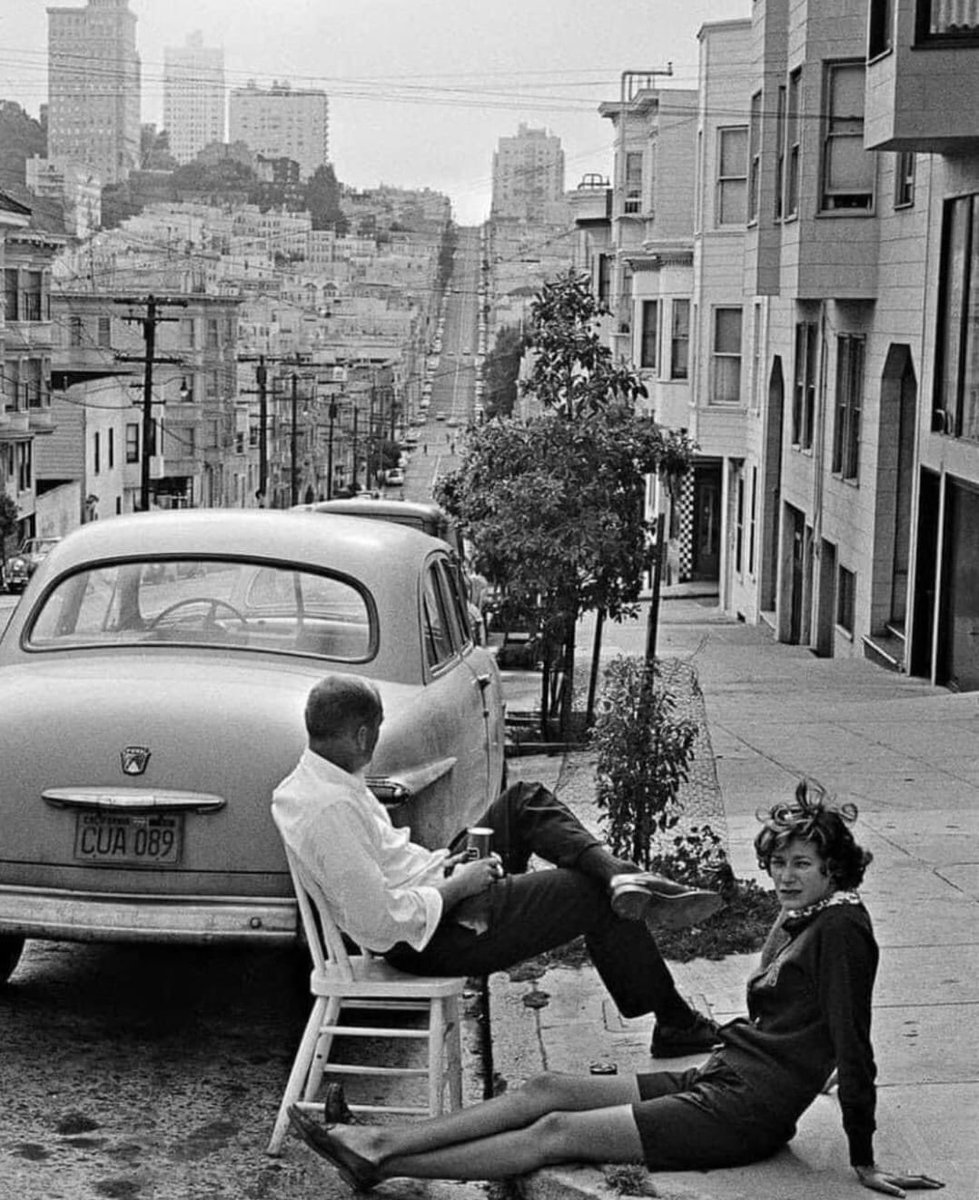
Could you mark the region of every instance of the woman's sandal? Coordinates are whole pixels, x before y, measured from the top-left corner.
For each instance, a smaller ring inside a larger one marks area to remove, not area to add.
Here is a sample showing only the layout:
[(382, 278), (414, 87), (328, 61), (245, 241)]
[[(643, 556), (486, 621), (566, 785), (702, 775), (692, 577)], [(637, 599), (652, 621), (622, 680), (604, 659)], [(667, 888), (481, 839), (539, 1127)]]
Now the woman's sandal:
[(329, 1161), (337, 1170), (346, 1183), (357, 1192), (370, 1191), (381, 1179), (377, 1166), (344, 1145), (325, 1128), (293, 1104), (288, 1110), (288, 1115), (294, 1129), (312, 1150)]

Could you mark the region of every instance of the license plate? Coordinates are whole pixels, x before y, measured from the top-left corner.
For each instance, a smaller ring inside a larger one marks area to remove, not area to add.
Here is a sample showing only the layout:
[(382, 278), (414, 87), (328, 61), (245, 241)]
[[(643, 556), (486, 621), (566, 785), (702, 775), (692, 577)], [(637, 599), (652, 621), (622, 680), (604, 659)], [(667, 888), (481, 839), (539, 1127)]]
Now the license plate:
[(183, 830), (183, 815), (169, 813), (143, 814), (122, 814), (102, 812), (81, 812), (77, 814), (74, 853), (75, 860), (104, 863), (130, 863), (144, 865), (171, 865), (180, 862)]

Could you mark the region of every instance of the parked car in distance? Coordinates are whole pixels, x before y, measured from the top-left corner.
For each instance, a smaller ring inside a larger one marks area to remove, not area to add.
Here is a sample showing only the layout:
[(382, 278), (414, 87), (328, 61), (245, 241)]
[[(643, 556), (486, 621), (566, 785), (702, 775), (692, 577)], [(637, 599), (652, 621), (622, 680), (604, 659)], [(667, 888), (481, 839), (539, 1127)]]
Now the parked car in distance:
[(34, 572), (50, 551), (61, 539), (57, 537), (32, 537), (25, 540), (18, 551), (6, 561), (3, 571), (3, 585), (10, 593), (23, 591)]
[(403, 486), (405, 481), (405, 474), (403, 468), (390, 468), (386, 473), (385, 481), (388, 486)]
[(439, 845), (477, 817), (502, 786), (504, 729), (500, 677), (492, 658), (471, 636), (459, 559), (444, 542), (388, 522), (270, 510), (185, 510), (120, 517), (85, 525), (54, 548), (32, 577), (0, 641), (0, 763), (0, 982), (15, 969), (25, 938), (287, 945), (297, 939), (296, 910), (285, 858), (270, 812), (271, 791), (296, 763), (305, 743), (303, 708), (312, 683), (334, 670), (370, 677), (380, 689), (386, 716), (367, 782), (400, 822), (425, 844)]

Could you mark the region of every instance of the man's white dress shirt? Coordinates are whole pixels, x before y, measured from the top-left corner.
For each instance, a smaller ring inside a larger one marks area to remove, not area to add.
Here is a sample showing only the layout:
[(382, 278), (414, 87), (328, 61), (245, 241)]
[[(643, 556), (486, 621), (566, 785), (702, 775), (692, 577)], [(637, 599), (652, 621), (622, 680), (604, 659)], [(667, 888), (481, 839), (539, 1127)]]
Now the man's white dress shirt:
[(443, 914), (442, 898), (434, 883), (443, 879), (448, 850), (432, 851), (410, 841), (410, 830), (394, 827), (386, 810), (369, 789), (362, 776), (349, 773), (307, 748), (292, 773), (279, 784), (273, 795), (272, 814), (284, 842), (322, 889), (337, 925), (363, 948), (382, 954), (401, 941), (420, 951), (430, 940)]

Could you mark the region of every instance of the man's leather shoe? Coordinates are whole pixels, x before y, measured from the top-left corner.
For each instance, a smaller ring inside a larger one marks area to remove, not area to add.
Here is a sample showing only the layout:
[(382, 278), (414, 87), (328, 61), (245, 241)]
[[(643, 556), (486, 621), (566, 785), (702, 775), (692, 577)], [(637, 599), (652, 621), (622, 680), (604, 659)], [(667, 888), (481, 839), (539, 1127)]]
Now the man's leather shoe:
[(721, 1044), (718, 1024), (711, 1019), (695, 1011), (691, 1023), (687, 1026), (676, 1026), (663, 1024), (658, 1021), (654, 1029), (650, 1050), (653, 1056), (659, 1058), (679, 1057), (709, 1052)]
[(676, 930), (701, 923), (719, 910), (723, 903), (721, 896), (713, 891), (689, 888), (649, 872), (615, 875), (610, 882), (610, 901), (613, 912), (622, 919), (643, 920), (654, 935), (657, 930)]

